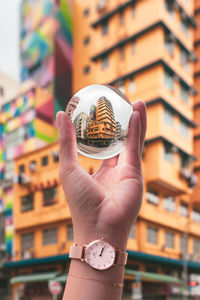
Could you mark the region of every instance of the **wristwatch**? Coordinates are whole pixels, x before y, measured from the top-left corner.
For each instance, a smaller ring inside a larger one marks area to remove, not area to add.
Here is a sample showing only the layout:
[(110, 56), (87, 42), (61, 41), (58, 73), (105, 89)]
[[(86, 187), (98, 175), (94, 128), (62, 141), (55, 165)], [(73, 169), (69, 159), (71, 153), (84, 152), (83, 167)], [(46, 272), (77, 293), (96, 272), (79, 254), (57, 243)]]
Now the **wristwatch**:
[(96, 240), (91, 242), (90, 244), (82, 246), (79, 246), (75, 243), (72, 247), (71, 245), (70, 250), (69, 257), (74, 259), (78, 259), (85, 262), (95, 269), (100, 270), (106, 270), (110, 268), (114, 265), (126, 265), (128, 256), (127, 252), (117, 250), (110, 244), (102, 238), (103, 239)]

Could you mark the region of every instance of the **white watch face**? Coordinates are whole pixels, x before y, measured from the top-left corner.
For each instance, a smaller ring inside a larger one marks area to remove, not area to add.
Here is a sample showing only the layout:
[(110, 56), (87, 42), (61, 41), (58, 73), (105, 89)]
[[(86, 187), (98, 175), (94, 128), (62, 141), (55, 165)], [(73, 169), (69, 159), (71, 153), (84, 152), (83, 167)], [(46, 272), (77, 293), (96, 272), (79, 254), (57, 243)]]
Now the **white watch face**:
[(85, 261), (91, 266), (96, 269), (101, 270), (105, 270), (109, 268), (113, 265), (115, 258), (115, 248), (113, 247), (107, 242), (103, 240), (98, 240), (89, 244), (86, 249), (85, 257)]

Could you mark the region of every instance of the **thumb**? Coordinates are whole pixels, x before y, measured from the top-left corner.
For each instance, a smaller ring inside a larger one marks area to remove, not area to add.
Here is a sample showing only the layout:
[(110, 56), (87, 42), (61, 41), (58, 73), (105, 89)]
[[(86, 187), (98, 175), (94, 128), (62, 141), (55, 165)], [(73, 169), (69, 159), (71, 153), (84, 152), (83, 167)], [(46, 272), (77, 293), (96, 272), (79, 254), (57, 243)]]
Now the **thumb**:
[(67, 170), (71, 170), (75, 168), (78, 162), (77, 152), (76, 145), (76, 135), (74, 127), (71, 121), (68, 117), (66, 113), (62, 111), (59, 111), (56, 116), (56, 121), (58, 129), (59, 137), (59, 151), (60, 165), (60, 169), (61, 177), (63, 173), (68, 173)]

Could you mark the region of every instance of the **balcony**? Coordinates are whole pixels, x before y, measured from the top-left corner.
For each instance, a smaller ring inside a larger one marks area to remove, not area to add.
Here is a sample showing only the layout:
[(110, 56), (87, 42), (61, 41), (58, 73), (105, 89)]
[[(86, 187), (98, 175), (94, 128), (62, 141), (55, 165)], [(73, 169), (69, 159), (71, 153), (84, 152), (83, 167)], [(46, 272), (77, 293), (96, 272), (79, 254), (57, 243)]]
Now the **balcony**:
[(153, 186), (157, 187), (163, 190), (163, 192), (173, 195), (183, 194), (188, 192), (188, 180), (181, 175), (180, 170), (181, 172), (180, 165), (180, 159), (179, 152), (175, 148), (172, 156), (165, 156), (164, 147), (164, 141), (157, 139), (159, 140), (152, 141), (146, 144), (145, 148), (144, 161), (144, 171), (145, 181), (149, 184)]

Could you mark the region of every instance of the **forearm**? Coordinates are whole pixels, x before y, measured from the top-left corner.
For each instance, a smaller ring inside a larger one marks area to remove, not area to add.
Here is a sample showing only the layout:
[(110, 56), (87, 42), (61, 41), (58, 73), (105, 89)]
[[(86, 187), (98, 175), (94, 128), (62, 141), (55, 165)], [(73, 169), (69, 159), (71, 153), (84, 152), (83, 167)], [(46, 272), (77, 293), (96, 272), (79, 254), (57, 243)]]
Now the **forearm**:
[[(84, 300), (120, 300), (122, 296), (124, 275), (124, 266), (118, 265), (114, 265), (107, 270), (102, 271), (94, 269), (85, 262), (76, 259), (72, 259), (68, 275), (68, 278), (63, 299), (64, 300), (75, 300), (79, 299)], [(117, 239), (120, 237), (116, 235), (104, 234), (106, 240), (112, 244), (116, 249), (120, 249), (125, 251), (126, 239)], [(92, 241), (98, 239), (102, 238), (101, 234), (95, 234), (91, 236), (89, 233), (86, 238), (85, 234), (77, 236), (76, 240), (79, 245), (88, 244)]]
[(77, 260), (72, 260), (70, 267), (69, 273), (64, 295), (63, 300), (75, 300), (79, 299), (84, 300), (119, 300), (121, 299), (123, 287), (121, 287), (121, 283), (123, 283), (124, 275), (124, 266), (112, 266), (109, 270), (103, 271), (96, 270), (91, 267), (84, 262)]

